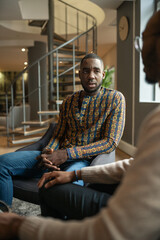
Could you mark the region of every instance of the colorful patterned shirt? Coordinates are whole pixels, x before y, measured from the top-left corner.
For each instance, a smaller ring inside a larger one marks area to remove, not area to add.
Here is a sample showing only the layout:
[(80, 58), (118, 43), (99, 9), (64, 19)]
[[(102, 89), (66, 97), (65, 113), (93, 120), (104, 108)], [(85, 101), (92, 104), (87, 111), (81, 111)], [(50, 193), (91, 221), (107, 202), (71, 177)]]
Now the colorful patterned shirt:
[(77, 159), (95, 157), (100, 154), (112, 152), (117, 146), (122, 136), (124, 128), (125, 122), (125, 99), (121, 92), (111, 89), (101, 88), (101, 91), (95, 96), (91, 96), (85, 95), (82, 102), (81, 109), (79, 109), (79, 101), (82, 91), (75, 92), (72, 96), (68, 96), (63, 102), (61, 109), (57, 128), (52, 137), (47, 147), (45, 148), (50, 148), (54, 150), (59, 149), (67, 149), (69, 159)]

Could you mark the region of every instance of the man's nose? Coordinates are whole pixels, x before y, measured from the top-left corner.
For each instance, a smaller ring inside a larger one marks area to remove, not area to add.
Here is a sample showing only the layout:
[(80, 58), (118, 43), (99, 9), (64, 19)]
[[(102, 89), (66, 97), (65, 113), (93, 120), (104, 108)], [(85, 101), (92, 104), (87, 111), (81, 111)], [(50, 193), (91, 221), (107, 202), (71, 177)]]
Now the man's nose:
[(92, 79), (93, 78), (95, 77), (94, 71), (90, 71), (89, 74), (89, 76), (88, 77)]

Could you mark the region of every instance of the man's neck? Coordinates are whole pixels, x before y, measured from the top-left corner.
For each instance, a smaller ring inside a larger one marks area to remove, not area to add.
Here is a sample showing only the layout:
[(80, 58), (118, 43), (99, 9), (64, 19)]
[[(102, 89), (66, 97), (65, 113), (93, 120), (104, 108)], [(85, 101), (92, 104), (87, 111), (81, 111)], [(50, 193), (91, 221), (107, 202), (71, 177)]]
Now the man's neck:
[(95, 92), (88, 92), (84, 91), (84, 95), (87, 96), (95, 96), (101, 91), (101, 87)]

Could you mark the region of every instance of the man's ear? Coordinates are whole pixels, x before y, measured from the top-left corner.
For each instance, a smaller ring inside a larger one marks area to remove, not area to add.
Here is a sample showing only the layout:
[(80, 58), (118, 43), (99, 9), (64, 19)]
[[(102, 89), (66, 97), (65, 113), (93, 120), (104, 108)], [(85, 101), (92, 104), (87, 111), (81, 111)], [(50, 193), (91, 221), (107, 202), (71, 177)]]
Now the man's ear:
[(106, 78), (105, 77), (105, 71), (103, 71), (102, 75), (102, 79)]

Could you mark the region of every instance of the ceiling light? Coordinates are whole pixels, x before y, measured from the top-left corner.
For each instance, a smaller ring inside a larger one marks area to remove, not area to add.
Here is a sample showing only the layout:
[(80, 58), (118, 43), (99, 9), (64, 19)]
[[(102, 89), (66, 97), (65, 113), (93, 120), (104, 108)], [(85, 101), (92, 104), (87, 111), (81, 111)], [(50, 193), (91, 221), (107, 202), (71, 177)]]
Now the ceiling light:
[(24, 52), (27, 50), (24, 48), (22, 48), (21, 51)]
[(27, 65), (29, 63), (25, 62), (24, 61), (24, 65)]

